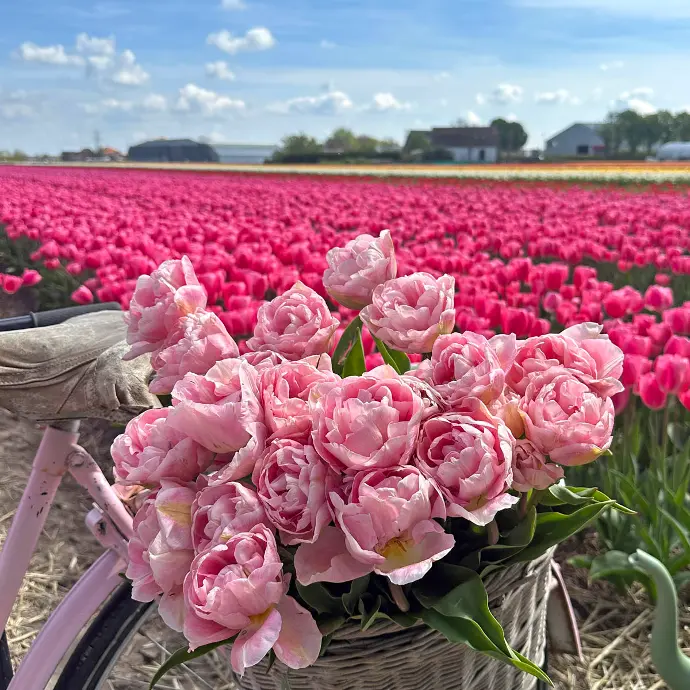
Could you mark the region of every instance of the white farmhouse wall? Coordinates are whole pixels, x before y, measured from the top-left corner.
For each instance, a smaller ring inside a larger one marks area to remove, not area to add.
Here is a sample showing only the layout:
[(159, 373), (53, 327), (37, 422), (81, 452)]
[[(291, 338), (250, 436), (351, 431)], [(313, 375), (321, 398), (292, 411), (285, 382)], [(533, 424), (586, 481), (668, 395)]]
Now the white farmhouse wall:
[[(491, 163), (496, 162), (498, 156), (497, 147), (452, 147), (448, 149), (452, 154), (454, 161), (460, 162), (487, 162)], [(484, 160), (482, 161), (481, 155), (481, 151), (484, 151)]]

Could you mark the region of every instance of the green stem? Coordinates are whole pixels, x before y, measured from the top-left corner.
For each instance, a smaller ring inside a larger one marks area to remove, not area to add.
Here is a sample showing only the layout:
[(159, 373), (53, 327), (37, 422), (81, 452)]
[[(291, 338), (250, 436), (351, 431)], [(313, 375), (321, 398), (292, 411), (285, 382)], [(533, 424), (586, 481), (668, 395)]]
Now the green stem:
[(500, 536), (498, 526), (495, 520), (494, 520), (487, 525), (487, 533), (489, 545), (494, 545), (498, 543)]

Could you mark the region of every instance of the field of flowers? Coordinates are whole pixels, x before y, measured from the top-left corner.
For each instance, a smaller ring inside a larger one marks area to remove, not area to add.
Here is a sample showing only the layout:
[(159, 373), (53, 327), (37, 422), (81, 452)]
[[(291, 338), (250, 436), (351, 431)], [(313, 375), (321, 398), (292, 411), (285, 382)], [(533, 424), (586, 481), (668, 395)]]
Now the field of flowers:
[[(558, 184), (467, 180), (453, 183), (266, 176), (163, 171), (0, 167), (0, 281), (5, 292), (38, 291), (43, 309), (75, 302), (116, 301), (127, 309), (139, 275), (150, 272), (163, 260), (188, 255), (208, 295), (210, 307), (245, 351), (260, 305), (300, 280), (326, 298), (322, 280), (326, 251), (364, 233), (375, 235), (388, 228), (394, 240), (399, 276), (419, 271), (455, 277), (455, 326), (482, 334), (515, 333), (519, 339), (541, 336), (584, 322), (598, 322), (625, 354), (623, 381), (627, 389), (615, 398), (621, 432), (609, 460), (574, 472), (573, 478), (594, 484), (639, 512), (637, 518), (616, 513), (600, 521), (600, 534), (609, 553), (587, 562), (593, 574), (625, 582), (643, 576), (631, 570), (624, 556), (641, 544), (668, 565), (679, 585), (684, 584), (690, 559), (690, 511), (686, 497), (690, 474), (690, 224), (690, 201), (684, 189), (652, 188), (633, 191), (626, 187), (588, 188)], [(364, 347), (368, 368), (383, 361), (365, 330)], [(344, 326), (358, 313), (330, 303)]]
[[(642, 185), (657, 184), (690, 185), (690, 165), (686, 162), (610, 161), (583, 160), (563, 163), (496, 164), (448, 164), (360, 165), (340, 164), (298, 165), (191, 163), (138, 163), (126, 162), (117, 164), (118, 168), (220, 172), (229, 172), (264, 175), (302, 175), (326, 177), (392, 179), (487, 180), (562, 181)], [(70, 167), (96, 167), (94, 163), (71, 163)], [(105, 164), (112, 169), (113, 164)]]

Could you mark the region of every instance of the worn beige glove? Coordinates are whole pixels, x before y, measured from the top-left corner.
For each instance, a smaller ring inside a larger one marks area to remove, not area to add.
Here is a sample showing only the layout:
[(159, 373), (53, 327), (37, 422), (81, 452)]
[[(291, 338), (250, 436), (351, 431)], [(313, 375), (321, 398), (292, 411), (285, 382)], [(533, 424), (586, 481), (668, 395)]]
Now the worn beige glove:
[(126, 331), (122, 312), (102, 311), (76, 317), (56, 326), (0, 333), (0, 406), (22, 416), (38, 421), (87, 418), (99, 418), (118, 423), (125, 423), (134, 416), (151, 407), (161, 407), (158, 398), (147, 390), (152, 372), (149, 355), (145, 355), (131, 361), (124, 362), (121, 357), (128, 349), (125, 339)]

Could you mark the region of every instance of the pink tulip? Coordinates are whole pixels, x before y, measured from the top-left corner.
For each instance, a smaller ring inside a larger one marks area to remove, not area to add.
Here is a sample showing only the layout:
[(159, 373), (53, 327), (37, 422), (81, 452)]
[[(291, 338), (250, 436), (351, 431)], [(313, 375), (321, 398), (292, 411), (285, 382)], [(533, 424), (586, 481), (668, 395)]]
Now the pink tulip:
[(678, 398), (680, 402), (686, 410), (690, 410), (690, 388), (689, 388), (679, 394)]
[(249, 531), (234, 535), (224, 544), (217, 545), (195, 557), (184, 583), (184, 598), (186, 610), (184, 632), (192, 650), (200, 646), (237, 637), (232, 646), (231, 663), (235, 672), (242, 676), (247, 667), (256, 666), (272, 648), (279, 660), (291, 668), (303, 668), (312, 664), (318, 658), (322, 637), (311, 614), (286, 593), (287, 583), (273, 534), (262, 524)]
[(313, 387), (319, 383), (340, 381), (340, 377), (332, 373), (330, 357), (325, 354), (320, 356), (316, 355), (301, 361), (280, 363), (276, 366), (264, 368), (259, 374), (258, 381), (259, 398), (264, 411), (266, 425), (272, 438), (285, 437), (301, 437), (308, 436), (312, 427), (312, 419), (308, 403), (309, 394)]
[(324, 273), (323, 284), (329, 295), (337, 302), (349, 308), (359, 310), (371, 303), (374, 289), (383, 283), (396, 277), (397, 267), (393, 242), (389, 230), (383, 230), (378, 238), (363, 234), (348, 242), (344, 248), (336, 247), (330, 250), (326, 256), (329, 268)]
[(259, 497), (270, 521), (279, 531), (282, 542), (287, 545), (315, 542), (324, 527), (333, 519), (327, 501), (328, 494), (339, 485), (338, 475), (322, 461), (312, 446), (290, 439), (280, 439), (271, 444), (255, 470), (256, 485)]
[(41, 274), (37, 271), (32, 269), (25, 269), (22, 275), (22, 285), (29, 287), (33, 286), (41, 282), (42, 278)]
[(680, 355), (687, 358), (690, 358), (690, 338), (672, 335), (667, 341), (664, 347), (664, 354), (673, 354)]
[(503, 392), (506, 374), (512, 365), (515, 356), (516, 342), (514, 335), (497, 335), (490, 340), (470, 332), (441, 335), (434, 344), (428, 372), (428, 381), (445, 400), (452, 405), (460, 402), (466, 397), (475, 397), (487, 404), (497, 399)]
[(445, 275), (438, 279), (426, 273), (416, 273), (408, 276), (388, 281), (374, 290), (372, 304), (362, 310), (361, 317), (373, 335), (392, 349), (410, 353), (429, 353), (436, 339), (440, 335), (452, 332), (455, 320), (454, 303), (454, 280), (451, 276)]
[(125, 432), (117, 437), (110, 448), (115, 467), (114, 473), (117, 481), (124, 484), (156, 486), (166, 479), (184, 482), (193, 480), (213, 463), (213, 453), (170, 425), (170, 408), (148, 410), (130, 421), (125, 428)]
[(554, 367), (564, 367), (594, 390), (605, 396), (610, 396), (624, 389), (619, 380), (623, 372), (623, 354), (620, 349), (610, 341), (609, 337), (601, 333), (602, 327), (592, 323), (583, 323), (569, 328), (558, 334), (549, 334), (519, 342), (514, 362), (507, 376), (507, 383), (516, 392), (523, 396), (534, 375), (545, 372)]
[(616, 415), (621, 414), (627, 407), (630, 401), (632, 392), (632, 388), (628, 387), (621, 392), (615, 395), (611, 398), (614, 405), (614, 410)]
[(196, 494), (192, 508), (191, 536), (194, 549), (197, 554), (201, 553), (214, 546), (225, 543), (236, 534), (249, 531), (255, 526), (261, 524), (270, 527), (265, 511), (255, 491), (239, 482), (217, 482), (218, 474), (209, 477), (210, 485), (203, 488)]
[(350, 377), (339, 381), (317, 384), (312, 390), (309, 401), (313, 424), (312, 438), (316, 451), (335, 471), (354, 474), (362, 470), (377, 469), (407, 464), (412, 456), (424, 408), (422, 399), (407, 381), (388, 366), (382, 366), (359, 377)]
[(611, 446), (614, 418), (614, 407), (610, 398), (596, 392), (568, 369), (555, 366), (531, 378), (519, 406), (524, 422), (526, 436), (540, 452), (548, 456), (552, 462), (567, 466), (582, 465), (593, 461)]
[(623, 370), (621, 378), (621, 383), (627, 387), (636, 387), (642, 375), (652, 370), (653, 362), (646, 357), (639, 355), (628, 355), (626, 354), (624, 358)]
[(168, 336), (177, 326), (180, 318), (206, 306), (206, 293), (200, 285), (190, 261), (186, 256), (179, 260), (164, 261), (150, 276), (144, 275), (138, 278), (135, 291), (130, 304), (130, 311), (124, 316), (128, 326), (127, 341), (131, 346), (130, 351), (125, 355), (125, 359), (131, 359), (147, 352), (154, 352), (162, 346)]
[(690, 335), (690, 308), (684, 306), (666, 310), (663, 314), (663, 321), (669, 325), (672, 328), (673, 332), (679, 335)]
[(690, 360), (680, 355), (664, 354), (657, 358), (655, 362), (655, 371), (658, 384), (661, 390), (667, 393), (676, 395), (690, 384)]
[(92, 303), (94, 299), (93, 293), (84, 284), (74, 291), (71, 295), (71, 299), (78, 304), (83, 305)]
[(157, 374), (148, 388), (155, 394), (170, 394), (176, 384), (187, 373), (205, 374), (217, 361), (240, 356), (237, 345), (216, 315), (202, 310), (198, 310), (179, 319), (177, 327), (170, 333), (161, 347), (152, 358), (152, 365)]
[(641, 377), (638, 383), (638, 390), (640, 397), (645, 405), (652, 410), (656, 410), (663, 409), (667, 403), (667, 393), (661, 389), (657, 376), (652, 372), (648, 372)]
[(492, 521), (498, 511), (508, 508), (516, 502), (516, 498), (507, 493), (512, 483), (512, 459), (515, 440), (508, 428), (502, 420), (490, 414), (487, 408), (476, 399), (468, 399), (466, 409), (446, 413), (430, 418), (423, 424), (417, 451), (416, 464), (424, 475), (436, 482), (445, 497), (449, 516), (464, 518), (478, 525), (485, 525)]
[(607, 295), (603, 301), (603, 305), (608, 315), (612, 318), (620, 318), (624, 316), (628, 313), (629, 302), (627, 294), (620, 290), (617, 290)]
[(257, 315), (257, 323), (253, 336), (247, 343), (251, 351), (271, 350), (290, 360), (297, 360), (310, 355), (319, 355), (328, 352), (339, 321), (331, 314), (325, 301), (313, 290), (299, 281), (289, 290), (261, 307)]
[(357, 572), (361, 576), (371, 571), (388, 578), (393, 584), (404, 585), (421, 579), (431, 568), (433, 563), (447, 555), (455, 543), (454, 537), (446, 532), (433, 518), (444, 519), (446, 513), (442, 498), (437, 488), (414, 467), (407, 466), (361, 472), (356, 476), (350, 493), (346, 501), (336, 492), (330, 494), (339, 528), (327, 527), (315, 543), (300, 545), (295, 558), (297, 578), (303, 584), (325, 581), (330, 582), (347, 582)]
[(128, 561), (126, 577), (132, 580), (132, 598), (137, 601), (153, 601), (158, 594), (163, 594), (159, 607), (159, 611), (167, 625), (178, 631), (182, 630), (184, 611), (181, 598), (182, 586), (194, 556), (190, 532), (192, 503), (195, 495), (194, 485), (186, 485), (163, 479), (159, 491), (149, 497), (137, 512), (133, 524), (134, 533), (128, 544)]
[(667, 287), (662, 287), (658, 285), (651, 285), (644, 294), (645, 305), (647, 308), (655, 311), (662, 312), (673, 305), (674, 298), (672, 289)]
[(515, 447), (513, 463), (513, 481), (512, 488), (518, 491), (525, 492), (533, 489), (544, 490), (556, 483), (564, 476), (564, 469), (556, 464), (548, 462), (547, 458), (527, 439), (518, 439)]
[(18, 276), (6, 274), (4, 275), (0, 275), (0, 283), (4, 291), (8, 294), (14, 294), (22, 287), (23, 283), (22, 278)]
[(258, 373), (266, 369), (271, 368), (280, 364), (286, 361), (284, 357), (274, 352), (266, 350), (267, 351), (251, 352), (247, 352), (241, 355), (240, 359), (246, 362), (254, 368)]
[(562, 285), (567, 281), (569, 273), (569, 269), (568, 265), (555, 263), (546, 266), (544, 272), (544, 277), (547, 289), (552, 290), (559, 290)]
[(232, 481), (243, 478), (252, 472), (258, 455), (262, 450), (266, 435), (262, 412), (258, 398), (257, 373), (250, 365), (238, 358), (221, 360), (209, 370), (206, 375), (188, 374), (175, 385), (172, 394), (173, 407), (169, 419), (169, 424), (215, 453), (235, 453), (230, 463), (223, 469), (221, 480)]

